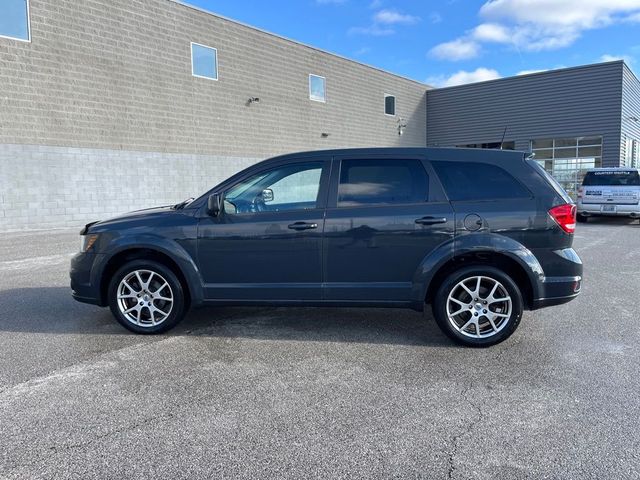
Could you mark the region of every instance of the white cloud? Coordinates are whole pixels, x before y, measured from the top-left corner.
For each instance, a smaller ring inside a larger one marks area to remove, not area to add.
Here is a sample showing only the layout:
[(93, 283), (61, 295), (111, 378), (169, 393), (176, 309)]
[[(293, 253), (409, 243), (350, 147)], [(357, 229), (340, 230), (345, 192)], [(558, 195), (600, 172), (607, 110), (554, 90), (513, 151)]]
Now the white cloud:
[(506, 43), (510, 41), (511, 33), (509, 29), (503, 25), (491, 23), (482, 23), (473, 29), (471, 36), (478, 41), (491, 42)]
[(384, 24), (388, 25), (395, 24), (415, 24), (420, 20), (419, 17), (406, 14), (403, 14), (396, 10), (388, 9), (384, 9), (377, 12), (374, 16), (374, 22), (380, 24)]
[(412, 25), (418, 23), (421, 17), (405, 14), (393, 9), (381, 9), (373, 15), (371, 25), (364, 27), (353, 27), (348, 30), (348, 34), (355, 35), (386, 36), (395, 34), (395, 30), (391, 26), (398, 25)]
[(527, 75), (537, 73), (548, 71), (548, 69), (532, 69), (528, 70), (522, 70), (516, 73), (517, 76)]
[(599, 59), (600, 62), (608, 62), (620, 60), (624, 60), (628, 65), (632, 65), (633, 64), (635, 59), (629, 55), (619, 55), (603, 54)]
[(480, 52), (480, 45), (472, 39), (461, 38), (448, 42), (442, 43), (432, 48), (429, 53), (431, 56), (439, 59), (455, 61), (471, 59), (477, 57)]
[[(437, 46), (432, 51), (444, 46), (458, 45), (467, 47), (476, 43), (474, 51), (477, 55), (481, 52), (481, 43), (498, 43), (511, 46), (520, 50), (531, 51), (553, 50), (569, 46), (577, 40), (584, 31), (603, 27), (622, 22), (640, 22), (640, 0), (487, 0), (480, 9), (479, 14), (486, 22), (481, 23), (476, 27), (457, 39)], [(469, 54), (466, 58), (475, 58)], [(452, 56), (451, 60), (458, 59)]]
[(480, 8), (480, 15), (486, 18), (504, 20), (518, 24), (531, 24), (541, 26), (567, 27), (578, 30), (595, 28), (606, 25), (621, 19), (630, 14), (637, 13), (640, 9), (640, 0), (498, 0), (489, 0)]
[(449, 76), (439, 76), (431, 77), (426, 80), (427, 84), (439, 87), (446, 87), (491, 80), (501, 78), (501, 76), (497, 70), (481, 67), (471, 71), (461, 70)]

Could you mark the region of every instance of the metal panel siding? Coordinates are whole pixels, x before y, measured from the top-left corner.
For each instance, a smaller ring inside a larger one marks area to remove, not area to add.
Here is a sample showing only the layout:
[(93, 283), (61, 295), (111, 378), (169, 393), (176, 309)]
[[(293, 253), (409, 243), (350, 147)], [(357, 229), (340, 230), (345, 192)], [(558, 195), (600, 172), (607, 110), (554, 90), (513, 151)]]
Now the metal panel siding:
[(427, 144), (443, 146), (500, 141), (505, 127), (509, 127), (505, 139), (515, 141), (517, 149), (528, 149), (530, 140), (538, 138), (554, 138), (599, 135), (604, 136), (603, 165), (618, 165), (620, 156), (620, 113), (622, 98), (622, 76), (623, 62), (620, 61), (528, 75), (455, 87), (427, 91)]
[(633, 120), (633, 118), (640, 119), (640, 82), (631, 70), (625, 65), (623, 69), (623, 84), (622, 107), (622, 133), (621, 156), (622, 162), (626, 157), (626, 142), (627, 138), (640, 141), (640, 120)]
[[(342, 146), (424, 146), (426, 142), (426, 85), (394, 75), (168, 0), (31, 0), (32, 43), (0, 39), (0, 144), (27, 144), (252, 157), (263, 157), (285, 152)], [(219, 82), (191, 76), (190, 41), (218, 48)], [(308, 73), (326, 76), (327, 104), (309, 101)], [(398, 118), (384, 115), (384, 93), (396, 94)], [(398, 136), (397, 118), (408, 120), (404, 136)], [(249, 97), (260, 97), (260, 103), (248, 105)]]

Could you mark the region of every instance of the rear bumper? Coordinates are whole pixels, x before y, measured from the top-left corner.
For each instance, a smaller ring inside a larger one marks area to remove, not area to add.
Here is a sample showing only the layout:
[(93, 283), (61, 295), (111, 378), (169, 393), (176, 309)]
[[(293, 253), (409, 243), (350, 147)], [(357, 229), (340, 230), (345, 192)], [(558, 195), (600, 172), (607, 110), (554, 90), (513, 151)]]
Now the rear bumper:
[(540, 288), (541, 296), (533, 301), (532, 309), (537, 309), (545, 307), (563, 304), (575, 299), (580, 293), (582, 284), (582, 276), (572, 276), (568, 277), (545, 277), (540, 283)]
[[(605, 204), (590, 204), (578, 203), (577, 210), (578, 214), (584, 216), (612, 216), (635, 217), (635, 218), (640, 217), (640, 204), (615, 204), (611, 203)], [(603, 206), (615, 206), (615, 212), (606, 211), (602, 211)]]

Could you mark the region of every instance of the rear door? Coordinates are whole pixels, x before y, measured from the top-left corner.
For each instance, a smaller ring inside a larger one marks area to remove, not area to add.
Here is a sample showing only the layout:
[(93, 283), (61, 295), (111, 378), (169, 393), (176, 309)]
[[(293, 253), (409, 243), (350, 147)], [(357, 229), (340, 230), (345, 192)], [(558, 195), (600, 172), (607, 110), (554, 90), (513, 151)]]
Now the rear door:
[(324, 279), (323, 298), (330, 301), (406, 302), (411, 300), (412, 279), (423, 259), (441, 244), (451, 239), (454, 234), (453, 212), (430, 168), (421, 156), (391, 155), (347, 155), (335, 157), (331, 179), (323, 242)]

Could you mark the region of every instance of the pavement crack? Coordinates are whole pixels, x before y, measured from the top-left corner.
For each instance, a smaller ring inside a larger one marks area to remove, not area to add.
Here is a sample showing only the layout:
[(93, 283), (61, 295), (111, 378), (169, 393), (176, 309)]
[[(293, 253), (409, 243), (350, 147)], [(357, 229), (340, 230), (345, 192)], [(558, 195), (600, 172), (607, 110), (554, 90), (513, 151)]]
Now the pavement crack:
[(447, 479), (453, 479), (456, 471), (456, 458), (458, 454), (459, 442), (466, 436), (471, 434), (478, 424), (479, 425), (484, 419), (485, 415), (481, 407), (469, 398), (469, 393), (473, 388), (473, 382), (465, 388), (461, 394), (466, 403), (472, 407), (476, 411), (477, 415), (474, 415), (474, 420), (468, 423), (463, 430), (451, 439), (452, 447), (450, 452), (448, 452), (448, 464)]

